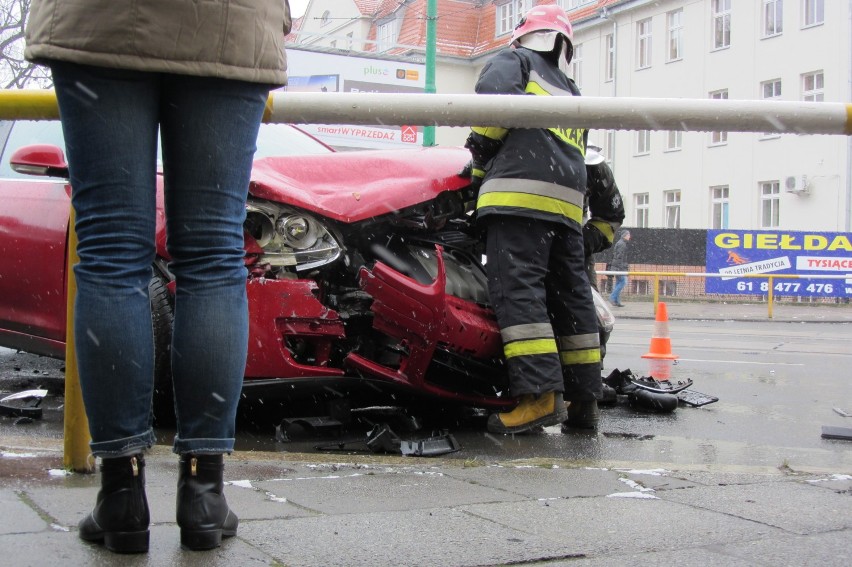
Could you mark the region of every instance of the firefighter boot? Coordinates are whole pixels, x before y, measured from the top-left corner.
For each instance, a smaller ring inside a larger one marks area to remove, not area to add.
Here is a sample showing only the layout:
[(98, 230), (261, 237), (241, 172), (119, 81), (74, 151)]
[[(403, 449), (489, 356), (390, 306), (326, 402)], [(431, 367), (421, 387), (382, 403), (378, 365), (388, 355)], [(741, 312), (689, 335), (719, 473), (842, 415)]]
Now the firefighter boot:
[(229, 508), (223, 493), (224, 484), (223, 480), (224, 462), (222, 454), (204, 455), (183, 454), (180, 459), (177, 495), (177, 522), (181, 530), (181, 545), (191, 550), (204, 550), (218, 547), (223, 537), (232, 537), (236, 535), (238, 518)]
[(600, 413), (597, 400), (593, 399), (589, 401), (572, 401), (568, 403), (567, 414), (567, 420), (562, 423), (562, 432), (568, 432), (574, 429), (582, 429), (593, 430), (597, 429), (599, 421)]
[(554, 425), (566, 419), (567, 415), (561, 396), (558, 392), (549, 392), (539, 395), (529, 394), (521, 396), (520, 402), (512, 411), (490, 415), (487, 424), (488, 432), (505, 434), (526, 432), (534, 428)]
[(142, 454), (128, 457), (110, 458), (101, 459), (101, 488), (98, 493), (95, 507), (89, 515), (79, 522), (78, 534), (81, 539), (91, 542), (102, 542), (108, 550), (118, 553), (143, 553), (148, 551), (150, 515), (145, 491), (144, 460)]

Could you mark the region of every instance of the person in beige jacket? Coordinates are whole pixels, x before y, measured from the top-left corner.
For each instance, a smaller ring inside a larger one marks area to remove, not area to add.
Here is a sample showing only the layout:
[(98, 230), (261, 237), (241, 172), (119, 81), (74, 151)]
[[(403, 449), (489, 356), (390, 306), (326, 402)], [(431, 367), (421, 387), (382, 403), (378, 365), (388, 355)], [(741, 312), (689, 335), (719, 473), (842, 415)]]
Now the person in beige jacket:
[(286, 57), (283, 45), (291, 24), (288, 0), (33, 0), (26, 35), (25, 57), (51, 68), (65, 137), (80, 261), (74, 268), (77, 284), (74, 330), (79, 375), (90, 429), (92, 455), (101, 459), (101, 486), (94, 509), (79, 525), (79, 537), (121, 553), (147, 552), (149, 544), (149, 510), (145, 492), (143, 451), (155, 442), (151, 423), (154, 353), (148, 286), (155, 257), (157, 158), (161, 142), (169, 267), (176, 280), (171, 362), (177, 429), (173, 451), (180, 456), (176, 514), (183, 547), (193, 550), (216, 548), (223, 538), (236, 535), (238, 520), (223, 497), (223, 454), (233, 451), (236, 412), (246, 360), (248, 321), (242, 223), (256, 138), (270, 89), (286, 83)]

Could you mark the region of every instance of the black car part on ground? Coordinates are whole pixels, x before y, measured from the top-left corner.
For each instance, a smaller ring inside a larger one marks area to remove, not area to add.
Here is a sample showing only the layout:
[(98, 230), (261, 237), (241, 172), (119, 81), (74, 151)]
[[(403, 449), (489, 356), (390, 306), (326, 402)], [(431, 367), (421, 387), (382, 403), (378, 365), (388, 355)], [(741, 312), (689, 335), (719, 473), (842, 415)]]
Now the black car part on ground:
[(353, 446), (365, 445), (368, 450), (374, 453), (399, 453), (405, 456), (418, 456), (427, 457), (443, 455), (460, 450), (460, 446), (454, 436), (447, 431), (441, 431), (426, 437), (407, 439), (400, 438), (386, 422), (375, 425), (367, 434), (365, 438), (340, 439), (329, 443), (315, 446), (316, 450), (329, 451), (333, 450), (342, 451), (351, 451)]
[(603, 381), (607, 394), (600, 405), (613, 405), (621, 398), (625, 399), (632, 408), (659, 413), (669, 413), (675, 410), (680, 402), (693, 407), (698, 407), (719, 401), (717, 397), (689, 390), (693, 383), (692, 379), (680, 380), (673, 382), (669, 380), (657, 380), (652, 377), (637, 377), (628, 369), (622, 371), (615, 369)]
[(0, 401), (0, 415), (10, 417), (22, 417), (32, 419), (41, 419), (43, 414), (43, 409), (41, 403), (49, 391), (45, 389), (35, 389), (20, 392), (3, 397)]

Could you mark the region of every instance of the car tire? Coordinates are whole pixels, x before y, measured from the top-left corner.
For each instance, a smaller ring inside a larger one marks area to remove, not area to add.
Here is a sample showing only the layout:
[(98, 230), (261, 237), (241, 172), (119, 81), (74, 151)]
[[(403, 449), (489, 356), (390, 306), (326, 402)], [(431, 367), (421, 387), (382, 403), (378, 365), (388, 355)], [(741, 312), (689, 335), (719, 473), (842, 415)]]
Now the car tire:
[(171, 365), (171, 344), (173, 324), (174, 300), (167, 286), (169, 281), (155, 268), (153, 277), (149, 283), (149, 295), (151, 305), (155, 355), (154, 364), (153, 420), (156, 426), (173, 426), (175, 422)]

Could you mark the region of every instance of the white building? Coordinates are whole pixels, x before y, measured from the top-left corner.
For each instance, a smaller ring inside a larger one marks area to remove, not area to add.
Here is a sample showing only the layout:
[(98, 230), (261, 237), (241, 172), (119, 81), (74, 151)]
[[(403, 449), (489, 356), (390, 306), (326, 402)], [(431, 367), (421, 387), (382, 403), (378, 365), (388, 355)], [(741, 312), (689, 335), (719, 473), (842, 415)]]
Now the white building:
[[(808, 100), (844, 102), (852, 99), (852, 0), (567, 0), (558, 0), (574, 22), (575, 50), (572, 74), (586, 96)], [(629, 226), (648, 227), (852, 231), (852, 143), (844, 136), (784, 135), (727, 132), (593, 131), (590, 137), (608, 154), (627, 205)], [(427, 0), (311, 0), (291, 47), (422, 62), (426, 38), (425, 19)], [(533, 4), (552, 4), (555, 0), (438, 0), (436, 86), (439, 93), (470, 93), (481, 68), (494, 52), (508, 44), (514, 24)], [(438, 128), (438, 144), (461, 144), (468, 133), (462, 128)]]

